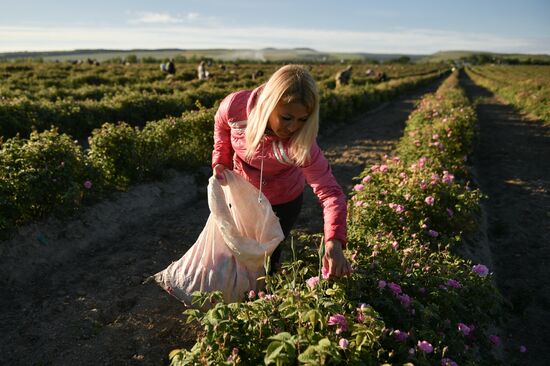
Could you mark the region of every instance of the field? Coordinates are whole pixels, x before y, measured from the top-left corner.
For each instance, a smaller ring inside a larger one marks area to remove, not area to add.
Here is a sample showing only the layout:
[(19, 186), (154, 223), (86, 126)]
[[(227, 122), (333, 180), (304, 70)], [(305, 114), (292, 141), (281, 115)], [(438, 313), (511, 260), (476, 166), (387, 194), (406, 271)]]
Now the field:
[[(302, 214), (293, 233), (293, 247), (285, 241), (285, 271), (267, 279), (266, 292), (247, 294), (242, 303), (225, 305), (216, 295), (204, 294), (201, 300), (218, 302), (209, 312), (189, 311), (155, 285), (142, 281), (178, 258), (194, 243), (208, 215), (205, 191), (212, 141), (213, 118), (222, 97), (237, 89), (250, 89), (264, 82), (279, 64), (227, 64), (224, 72), (217, 63), (209, 67), (212, 78), (197, 81), (194, 64), (177, 64), (176, 75), (166, 77), (155, 64), (85, 64), (16, 62), (0, 64), (0, 134), (0, 231), (4, 240), (0, 242), (0, 328), (5, 336), (0, 352), (9, 364), (276, 364), (412, 364), (417, 365), (544, 364), (544, 335), (548, 330), (547, 308), (550, 292), (543, 259), (548, 257), (549, 165), (550, 134), (547, 121), (548, 66), (483, 66), (452, 72), (443, 64), (395, 65), (354, 64), (351, 84), (337, 88), (333, 76), (343, 65), (307, 64), (321, 91), (321, 128), (319, 142), (331, 164), (334, 174), (348, 195), (348, 256), (355, 270), (348, 279), (322, 279), (318, 254), (323, 215), (311, 190), (307, 190)], [(380, 82), (365, 75), (368, 68), (386, 73), (386, 80)]]

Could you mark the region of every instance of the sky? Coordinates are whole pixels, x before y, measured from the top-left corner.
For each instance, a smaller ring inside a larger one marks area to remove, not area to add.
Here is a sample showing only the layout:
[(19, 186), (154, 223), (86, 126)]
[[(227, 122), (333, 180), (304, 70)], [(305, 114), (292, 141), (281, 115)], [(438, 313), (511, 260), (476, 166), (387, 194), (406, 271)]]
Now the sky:
[(69, 50), (80, 49), (147, 49), (170, 48), (193, 49), (221, 48), (246, 49), (307, 47), (324, 52), (350, 52), (416, 54), (427, 54), (447, 50), (466, 50), (511, 53), (550, 53), (550, 0), (454, 0), (389, 0), (383, 1), (359, 0), (307, 1), (293, 0), (252, 1), (236, 0), (165, 0), (161, 1), (129, 0), (48, 1), (0, 0), (0, 52)]

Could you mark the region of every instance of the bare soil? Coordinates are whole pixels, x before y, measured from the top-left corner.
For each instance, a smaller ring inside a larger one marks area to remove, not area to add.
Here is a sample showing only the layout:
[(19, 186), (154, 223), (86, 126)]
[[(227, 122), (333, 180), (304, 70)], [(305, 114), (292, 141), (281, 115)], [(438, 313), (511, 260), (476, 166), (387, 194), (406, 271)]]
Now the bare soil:
[[(495, 273), (496, 283), (507, 301), (510, 313), (502, 315), (507, 319), (503, 325), (504, 361), (505, 365), (548, 365), (550, 346), (550, 277), (548, 269), (550, 262), (550, 126), (518, 112), (487, 90), (475, 84), (464, 74), (461, 82), (470, 99), (476, 102), (479, 128), (479, 142), (473, 158), (473, 163), (481, 190), (489, 197), (483, 204), (487, 219), (487, 236), (493, 264), (491, 270)], [(519, 353), (520, 344), (528, 348), (526, 353)]]
[[(171, 190), (156, 183), (140, 186), (118, 200), (87, 209), (83, 215), (69, 222), (50, 221), (22, 229), (4, 253), (0, 253), (0, 365), (167, 365), (169, 352), (176, 348), (191, 348), (195, 341), (197, 326), (185, 324), (182, 313), (186, 308), (154, 283), (142, 284), (143, 280), (181, 257), (194, 242), (205, 224), (209, 212), (206, 200), (206, 174), (211, 173), (205, 168), (198, 183), (189, 184), (188, 177), (176, 177)], [(436, 91), (438, 81), (357, 118), (348, 125), (341, 125), (319, 140), (339, 183), (349, 192), (357, 175), (368, 165), (376, 163), (386, 154), (390, 154), (401, 135), (408, 116), (423, 93)], [(317, 200), (308, 187), (300, 219), (296, 226), (296, 231), (314, 233), (322, 232), (322, 212)], [(62, 245), (72, 245), (73, 251), (56, 254)], [(149, 202), (134, 209), (129, 208), (144, 200)], [(183, 200), (176, 198), (191, 191), (188, 198)], [(163, 209), (157, 209), (156, 200), (162, 203)]]

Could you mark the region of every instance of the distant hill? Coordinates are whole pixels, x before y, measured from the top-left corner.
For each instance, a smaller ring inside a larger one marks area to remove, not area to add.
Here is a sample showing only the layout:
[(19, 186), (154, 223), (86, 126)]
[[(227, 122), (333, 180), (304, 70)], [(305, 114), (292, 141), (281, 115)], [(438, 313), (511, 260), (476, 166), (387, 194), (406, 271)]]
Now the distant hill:
[(259, 49), (142, 49), (120, 50), (94, 49), (66, 51), (26, 52), (16, 52), (0, 53), (0, 60), (9, 60), (25, 58), (36, 59), (42, 59), (46, 61), (65, 61), (91, 58), (100, 61), (117, 58), (123, 59), (132, 54), (139, 59), (148, 57), (160, 60), (179, 57), (190, 59), (210, 58), (227, 62), (241, 60), (258, 61), (263, 62), (267, 61), (278, 62), (290, 61), (307, 62), (360, 62), (377, 61), (382, 62), (407, 56), (412, 62), (447, 62), (477, 55), (484, 55), (490, 58), (526, 60), (541, 60), (545, 62), (550, 62), (550, 55), (512, 54), (495, 53), (479, 51), (441, 51), (430, 55), (414, 54), (388, 54), (368, 53), (322, 52), (306, 47), (286, 49), (267, 48)]
[(145, 49), (117, 50), (96, 49), (88, 50), (58, 51), (30, 52), (18, 52), (0, 53), (0, 60), (25, 58), (36, 59), (40, 58), (46, 61), (62, 61), (92, 58), (101, 61), (116, 58), (124, 58), (131, 55), (135, 55), (139, 58), (150, 57), (161, 59), (181, 57), (200, 59), (209, 58), (227, 61), (247, 60), (256, 61), (297, 61), (310, 62), (367, 61), (371, 60), (384, 61), (405, 56), (409, 57), (412, 61), (428, 56), (422, 55), (388, 54), (332, 52), (320, 52), (313, 49), (305, 48), (279, 49), (274, 48), (254, 49), (163, 49), (149, 50)]
[(455, 51), (443, 51), (437, 52), (431, 55), (428, 55), (422, 58), (418, 59), (418, 62), (441, 62), (464, 59), (465, 58), (471, 58), (477, 55), (484, 55), (493, 58), (498, 58), (504, 60), (516, 59), (522, 62), (524, 62), (529, 59), (539, 61), (550, 62), (550, 55), (544, 54), (517, 54), (499, 53), (480, 51), (465, 51), (457, 50)]

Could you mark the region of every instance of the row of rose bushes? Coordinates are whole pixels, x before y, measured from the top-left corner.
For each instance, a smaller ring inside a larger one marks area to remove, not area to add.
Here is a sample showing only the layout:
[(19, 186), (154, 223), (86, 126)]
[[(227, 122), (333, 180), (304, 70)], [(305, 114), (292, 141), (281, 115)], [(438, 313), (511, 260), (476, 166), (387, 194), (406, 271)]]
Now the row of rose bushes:
[(251, 80), (251, 74), (247, 67), (239, 68), (239, 73), (230, 74), (207, 81), (196, 80), (196, 65), (186, 65), (179, 75), (166, 79), (166, 75), (158, 70), (158, 66), (146, 65), (103, 65), (99, 67), (87, 65), (69, 65), (32, 63), (15, 69), (6, 66), (3, 73), (7, 80), (0, 86), (0, 118), (3, 122), (0, 126), (0, 135), (6, 138), (15, 136), (18, 132), (22, 137), (28, 137), (33, 130), (43, 131), (53, 126), (77, 139), (83, 140), (88, 137), (93, 129), (100, 127), (103, 123), (123, 121), (133, 126), (143, 126), (146, 122), (179, 115), (186, 111), (197, 110), (199, 106), (209, 108), (234, 89), (249, 88), (258, 83)]
[[(160, 94), (171, 93), (175, 90), (184, 91), (197, 82), (197, 64), (177, 64), (175, 74), (169, 78), (170, 83), (167, 83), (166, 74), (160, 72), (157, 65), (140, 64), (124, 65), (109, 64), (99, 66), (87, 65), (72, 65), (53, 63), (29, 63), (14, 65), (0, 63), (0, 75), (3, 79), (0, 89), (0, 96), (7, 99), (25, 97), (31, 100), (46, 99), (52, 101), (68, 97), (77, 100), (91, 99), (98, 100), (105, 96), (117, 94), (128, 88), (133, 91), (148, 92), (153, 91)], [(388, 79), (393, 79), (411, 76), (417, 76), (448, 68), (442, 64), (386, 65), (376, 65), (360, 64), (354, 66), (351, 83), (362, 85), (368, 80), (365, 70), (372, 69), (385, 73)], [(243, 82), (250, 81), (254, 72), (261, 71), (265, 75), (256, 77), (256, 81), (264, 79), (271, 74), (281, 65), (259, 63), (239, 65), (228, 64), (223, 71), (218, 64), (207, 68), (214, 77), (208, 82)], [(326, 79), (334, 80), (335, 74), (342, 69), (343, 65), (311, 64), (309, 68), (316, 80), (320, 81)]]
[(218, 101), (228, 94), (228, 89), (205, 86), (169, 95), (162, 95), (154, 93), (129, 92), (97, 101), (91, 99), (80, 101), (69, 99), (32, 101), (27, 98), (12, 99), (0, 103), (0, 119), (2, 123), (0, 127), (0, 134), (5, 137), (12, 137), (18, 133), (24, 137), (29, 136), (32, 130), (44, 131), (55, 125), (60, 131), (78, 139), (84, 139), (88, 137), (93, 129), (98, 128), (105, 122), (125, 121), (134, 126), (143, 126), (146, 122), (161, 119), (167, 116), (179, 116), (184, 112), (198, 109), (197, 104), (210, 108)]
[(355, 114), (361, 111), (368, 110), (394, 98), (405, 91), (412, 89), (440, 78), (448, 73), (446, 72), (435, 71), (427, 74), (413, 76), (409, 76), (373, 85), (367, 84), (362, 86), (348, 85), (333, 89), (326, 87), (320, 88), (321, 102), (320, 119), (322, 128), (327, 124), (340, 123), (352, 120)]
[(494, 66), (470, 67), (466, 69), (468, 75), (473, 81), (500, 96), (520, 110), (530, 114), (548, 123), (550, 122), (550, 66)]
[[(10, 228), (50, 214), (67, 214), (77, 209), (84, 203), (95, 202), (114, 190), (123, 190), (138, 182), (157, 179), (169, 168), (185, 170), (208, 164), (212, 145), (213, 123), (217, 102), (214, 107), (187, 112), (180, 117), (148, 122), (141, 128), (124, 123), (107, 123), (93, 130), (88, 140), (89, 148), (83, 149), (78, 141), (54, 128), (41, 132), (33, 131), (28, 139), (17, 137), (9, 139), (0, 146), (0, 233), (6, 235)], [(362, 111), (391, 98), (406, 89), (412, 88), (436, 78), (439, 74), (427, 76), (411, 77), (390, 84), (377, 86), (380, 89), (348, 87), (323, 93), (321, 113), (323, 120), (322, 131), (337, 123), (342, 123), (354, 113)], [(221, 93), (216, 97), (221, 99)]]
[[(54, 99), (59, 95), (72, 95), (72, 93), (80, 94), (79, 90), (84, 87), (91, 88), (96, 87), (100, 90), (110, 94), (117, 92), (120, 87), (127, 87), (133, 90), (148, 89), (148, 85), (166, 85), (167, 74), (160, 71), (158, 65), (140, 64), (127, 65), (105, 64), (100, 66), (86, 65), (72, 65), (53, 63), (40, 63), (30, 62), (18, 65), (0, 64), (0, 73), (4, 81), (0, 87), (0, 94), (7, 98), (26, 96), (33, 99), (41, 98)], [(178, 64), (176, 74), (169, 77), (170, 81), (174, 82), (174, 88), (186, 88), (185, 82), (193, 80), (197, 81), (197, 64)], [(246, 65), (238, 68), (230, 67), (227, 73), (239, 79), (246, 75), (250, 78), (251, 69), (261, 67), (265, 72), (275, 66)], [(210, 72), (217, 72), (217, 68), (211, 67)], [(218, 77), (223, 75), (219, 72)]]
[(202, 330), (191, 350), (175, 350), (170, 353), (171, 365), (211, 364), (322, 365), (468, 365), (495, 364), (491, 349), (499, 344), (498, 336), (488, 331), (500, 312), (500, 296), (491, 282), (488, 267), (461, 258), (453, 251), (466, 233), (476, 231), (481, 193), (471, 186), (464, 157), (470, 153), (476, 114), (452, 74), (436, 94), (426, 96), (411, 115), (397, 151), (403, 153), (364, 170), (349, 202), (348, 239), (348, 254), (354, 270), (351, 276), (341, 279), (328, 279), (321, 263), (323, 245), (319, 252), (315, 249), (323, 237), (305, 236), (299, 237), (300, 256), (293, 247), (293, 260), (284, 263), (282, 272), (265, 278), (265, 290), (246, 294), (241, 303), (224, 304), (219, 293), (195, 293), (197, 305), (211, 307), (209, 311), (187, 310), (187, 321), (200, 323)]
[[(231, 74), (226, 78), (205, 81), (169, 82), (156, 80), (144, 85), (147, 78), (144, 74), (142, 80), (129, 87), (111, 89), (102, 84), (110, 79), (106, 76), (97, 74), (91, 74), (79, 77), (99, 83), (96, 89), (88, 87), (83, 90), (57, 90), (57, 88), (40, 99), (23, 95), (14, 98), (8, 97), (0, 98), (0, 136), (6, 138), (15, 136), (18, 132), (23, 138), (29, 136), (32, 130), (43, 131), (55, 125), (60, 131), (80, 140), (87, 138), (93, 129), (100, 127), (103, 123), (122, 121), (134, 126), (142, 126), (148, 121), (156, 120), (172, 116), (177, 116), (186, 111), (197, 110), (199, 105), (209, 108), (233, 90), (249, 88), (261, 81), (251, 81), (248, 73), (248, 78), (233, 80)], [(349, 117), (350, 109), (346, 101), (352, 97), (360, 96), (362, 103), (374, 104), (399, 92), (404, 87), (410, 87), (411, 83), (428, 80), (439, 74), (439, 69), (430, 73), (394, 79), (380, 91), (376, 87), (363, 84), (359, 85), (355, 84), (347, 87), (347, 95), (341, 95), (340, 91), (333, 91), (328, 86), (320, 89), (331, 95), (331, 109), (341, 119)], [(333, 77), (328, 81), (334, 85)], [(31, 89), (33, 85), (23, 85)], [(155, 69), (155, 74), (161, 73)]]
[(105, 124), (99, 129), (94, 130), (89, 140), (89, 148), (84, 150), (78, 142), (66, 134), (60, 134), (56, 128), (39, 133), (33, 131), (29, 139), (14, 137), (2, 144), (0, 151), (0, 236), (8, 236), (11, 230), (22, 224), (51, 215), (65, 216), (75, 211), (84, 204), (89, 204), (105, 198), (113, 190), (124, 190), (134, 183), (162, 178), (168, 169), (189, 170), (203, 165), (210, 159), (213, 122), (215, 108), (184, 113), (180, 118), (169, 118), (148, 123), (141, 129), (124, 123), (114, 124)]

